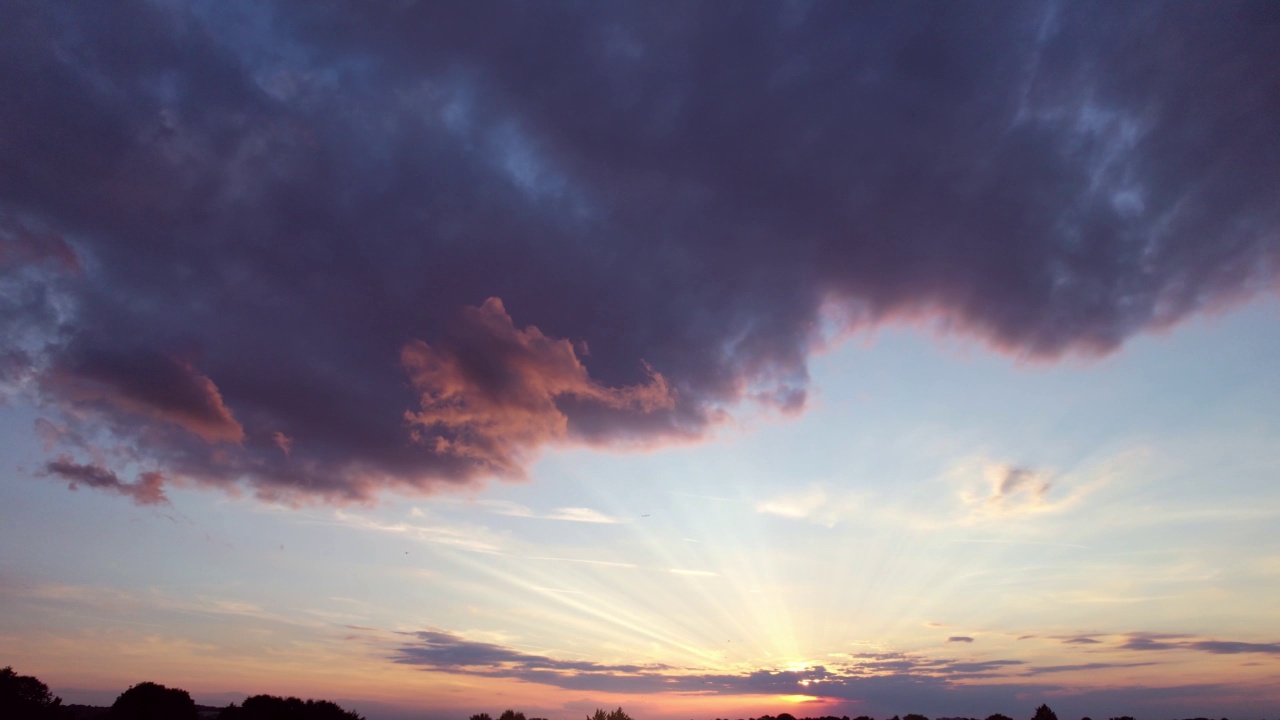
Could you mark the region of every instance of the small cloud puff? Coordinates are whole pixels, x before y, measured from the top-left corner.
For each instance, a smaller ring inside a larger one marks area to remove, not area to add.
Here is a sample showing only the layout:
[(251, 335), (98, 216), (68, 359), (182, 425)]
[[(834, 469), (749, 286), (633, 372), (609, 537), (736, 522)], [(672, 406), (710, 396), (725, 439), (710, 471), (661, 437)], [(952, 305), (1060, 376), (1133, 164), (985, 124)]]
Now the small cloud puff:
[(55, 476), (69, 481), (69, 487), (74, 490), (81, 485), (126, 496), (139, 505), (166, 505), (170, 504), (163, 490), (165, 478), (161, 473), (153, 471), (141, 473), (133, 483), (122, 481), (116, 473), (98, 464), (79, 464), (67, 456), (60, 456), (57, 460), (48, 462), (40, 474), (46, 476)]
[(831, 527), (853, 516), (862, 505), (860, 498), (854, 493), (832, 491), (821, 485), (816, 484), (802, 489), (782, 493), (756, 503), (755, 508), (757, 513), (798, 520), (804, 520), (828, 527)]

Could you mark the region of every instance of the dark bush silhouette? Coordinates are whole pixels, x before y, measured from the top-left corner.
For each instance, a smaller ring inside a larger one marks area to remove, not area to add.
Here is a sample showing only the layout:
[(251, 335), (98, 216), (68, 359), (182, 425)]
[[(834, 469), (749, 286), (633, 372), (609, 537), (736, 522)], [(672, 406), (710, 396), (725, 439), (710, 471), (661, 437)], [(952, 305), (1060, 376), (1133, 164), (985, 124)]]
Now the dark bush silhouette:
[(904, 716), (903, 720), (930, 720), (927, 717), (920, 714), (916, 714), (908, 714)]
[(491, 716), (487, 713), (479, 713), (470, 716), (469, 720), (492, 720)]
[(515, 711), (511, 709), (507, 709), (500, 715), (499, 720), (527, 720), (523, 712)]
[(1012, 718), (1002, 714), (996, 713), (998, 714), (993, 714), (987, 717), (985, 720), (1012, 720)]
[(110, 720), (197, 720), (198, 716), (195, 704), (187, 691), (176, 688), (169, 688), (153, 682), (143, 682), (129, 688), (116, 699), (107, 716)]
[(304, 700), (294, 697), (285, 698), (267, 695), (259, 695), (247, 698), (241, 706), (231, 705), (219, 714), (218, 720), (365, 720), (355, 712), (346, 710), (335, 703), (323, 700)]
[(776, 720), (796, 720), (794, 716), (789, 713), (783, 712), (776, 716)]
[(20, 676), (10, 667), (5, 667), (0, 673), (0, 717), (10, 720), (54, 720), (64, 717), (61, 699), (53, 695), (45, 684), (33, 676)]

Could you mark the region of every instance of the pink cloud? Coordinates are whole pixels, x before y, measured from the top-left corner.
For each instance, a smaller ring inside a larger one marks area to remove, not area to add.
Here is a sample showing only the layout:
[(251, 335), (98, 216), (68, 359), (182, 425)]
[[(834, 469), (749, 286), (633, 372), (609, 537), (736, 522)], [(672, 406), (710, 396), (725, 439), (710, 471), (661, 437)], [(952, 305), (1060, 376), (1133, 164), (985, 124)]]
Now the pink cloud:
[(81, 484), (97, 489), (105, 490), (129, 497), (138, 505), (170, 505), (163, 489), (165, 478), (161, 472), (144, 472), (132, 483), (122, 481), (115, 472), (98, 464), (82, 464), (75, 462), (70, 456), (64, 455), (47, 463), (41, 475), (60, 477), (69, 481), (70, 489), (75, 490)]

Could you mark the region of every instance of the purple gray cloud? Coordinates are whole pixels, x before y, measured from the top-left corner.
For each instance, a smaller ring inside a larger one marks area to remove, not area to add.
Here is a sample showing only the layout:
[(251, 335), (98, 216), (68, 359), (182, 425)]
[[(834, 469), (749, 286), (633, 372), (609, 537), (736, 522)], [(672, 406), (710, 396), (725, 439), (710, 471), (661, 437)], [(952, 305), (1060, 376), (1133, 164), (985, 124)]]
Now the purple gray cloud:
[(1035, 676), (1149, 666), (1155, 662), (1103, 662), (1037, 667), (1018, 660), (962, 660), (926, 657), (907, 653), (855, 653), (830, 663), (801, 670), (762, 669), (733, 673), (655, 664), (614, 664), (580, 660), (564, 660), (490, 643), (472, 641), (444, 630), (411, 633), (399, 633), (393, 661), (430, 671), (507, 678), (578, 691), (630, 693), (683, 693), (712, 691), (723, 695), (804, 695), (854, 703), (849, 708), (884, 716), (894, 713), (921, 712), (934, 716), (949, 713), (978, 717), (997, 712), (1024, 714), (1048, 697), (1060, 715), (1120, 716), (1134, 707), (1167, 708), (1172, 712), (1210, 714), (1213, 707), (1223, 710), (1222, 697), (1233, 697), (1230, 707), (1243, 714), (1256, 714), (1271, 701), (1264, 688), (1208, 684), (1174, 687), (1126, 688), (1043, 683)]
[(1124, 642), (1118, 648), (1125, 650), (1156, 651), (1187, 650), (1216, 654), (1241, 654), (1250, 653), (1280, 655), (1280, 642), (1270, 642), (1264, 643), (1202, 639), (1195, 639), (1188, 635), (1140, 632), (1128, 634)]
[(559, 444), (656, 444), (697, 439), (744, 402), (803, 409), (809, 352), (832, 333), (899, 320), (966, 333), (1012, 355), (1045, 359), (1113, 351), (1132, 336), (1275, 288), (1280, 265), (1280, 91), (1277, 25), (1257, 21), (1258, 3), (1019, 4), (997, 8), (939, 4), (516, 3), (453, 1), (408, 4), (273, 2), (59, 4), (7, 3), (0, 15), (0, 388), (29, 397), (101, 447), (127, 446), (153, 471), (216, 487), (247, 484), (266, 497), (364, 498), (387, 488), (426, 490), (492, 476), (518, 478), (541, 447)]

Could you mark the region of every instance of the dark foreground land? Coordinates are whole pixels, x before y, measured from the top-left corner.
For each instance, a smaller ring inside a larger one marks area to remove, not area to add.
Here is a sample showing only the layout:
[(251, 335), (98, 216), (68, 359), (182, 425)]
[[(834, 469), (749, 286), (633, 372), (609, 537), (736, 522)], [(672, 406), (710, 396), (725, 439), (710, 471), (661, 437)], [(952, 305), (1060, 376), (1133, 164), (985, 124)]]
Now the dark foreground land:
[[(111, 706), (63, 705), (61, 698), (52, 694), (47, 686), (35, 677), (18, 675), (10, 666), (0, 670), (0, 720), (366, 720), (360, 715), (331, 701), (262, 695), (247, 697), (242, 703), (219, 707), (196, 705), (187, 691), (150, 682), (139, 683), (123, 691)], [(598, 710), (585, 720), (634, 720), (621, 708), (611, 711)], [(1046, 705), (1040, 705), (1029, 720), (1058, 720), (1057, 715)], [(497, 720), (547, 720), (543, 718), (526, 718), (524, 713), (508, 709), (500, 714)], [(792, 715), (785, 713), (738, 720), (799, 720)], [(877, 720), (868, 716), (854, 718), (828, 716), (801, 720)], [(901, 717), (895, 715), (887, 720), (931, 720), (920, 714), (908, 714)], [(470, 716), (469, 720), (494, 720), (487, 712)], [(1003, 714), (992, 714), (984, 720), (1015, 720)], [(943, 717), (935, 720), (980, 720), (976, 718)], [(1127, 715), (1107, 720), (1135, 720)], [(1208, 718), (1194, 718), (1189, 720), (1215, 720)]]

